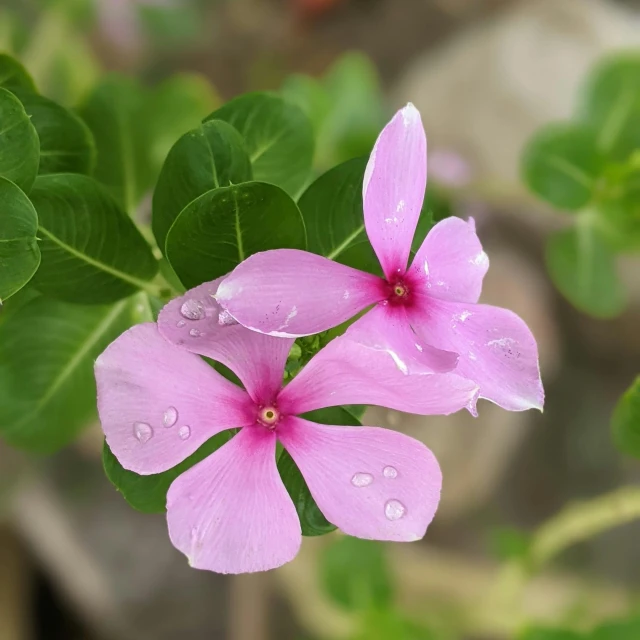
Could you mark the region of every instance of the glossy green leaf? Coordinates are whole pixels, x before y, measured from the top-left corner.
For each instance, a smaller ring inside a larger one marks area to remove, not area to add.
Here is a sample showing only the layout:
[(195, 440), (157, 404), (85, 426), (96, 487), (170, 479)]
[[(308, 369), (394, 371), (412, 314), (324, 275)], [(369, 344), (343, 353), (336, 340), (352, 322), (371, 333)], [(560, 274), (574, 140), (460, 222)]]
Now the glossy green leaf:
[(640, 147), (640, 53), (636, 51), (611, 56), (602, 60), (591, 72), (581, 93), (581, 99), (578, 111), (578, 118), (589, 125), (597, 132), (599, 148), (616, 160), (625, 160), (631, 152)]
[(620, 313), (626, 305), (626, 294), (615, 270), (615, 258), (594, 227), (579, 221), (575, 227), (555, 234), (549, 238), (546, 249), (546, 264), (552, 280), (564, 296), (576, 307), (586, 313), (598, 317), (612, 317)]
[(36, 271), (40, 262), (40, 251), (37, 244), (36, 237), (38, 226), (38, 221), (36, 211), (27, 197), (15, 184), (4, 178), (0, 178), (0, 303), (14, 294), (27, 284)]
[(112, 340), (130, 325), (130, 309), (127, 300), (108, 307), (70, 305), (43, 297), (36, 297), (0, 326), (0, 437), (11, 445), (41, 453), (50, 453), (70, 442), (95, 416), (96, 391), (93, 370), (94, 360)]
[(618, 402), (613, 413), (612, 420), (612, 431), (614, 440), (619, 450), (636, 458), (640, 458), (640, 376), (638, 376), (632, 385), (622, 396)]
[(166, 509), (166, 497), (168, 489), (174, 480), (180, 475), (200, 461), (211, 454), (231, 439), (235, 432), (233, 429), (217, 434), (205, 443), (182, 463), (164, 473), (142, 476), (123, 468), (105, 442), (103, 450), (103, 464), (107, 477), (133, 508), (146, 513), (163, 513)]
[(299, 206), (306, 225), (308, 237), (308, 250), (352, 267), (380, 274), (381, 268), (366, 233), (363, 214), (362, 187), (364, 174), (367, 162), (367, 158), (357, 158), (343, 163), (325, 173), (309, 186), (299, 200)]
[[(284, 484), (296, 508), (300, 520), (303, 536), (315, 536), (327, 534), (337, 529), (333, 524), (329, 523), (318, 507), (312, 496), (301, 472), (288, 452), (284, 450), (278, 459), (278, 469)], [(323, 424), (351, 426), (358, 426), (362, 425), (351, 413), (341, 407), (331, 407), (310, 412), (304, 415), (306, 419)]]
[(220, 104), (220, 100), (207, 79), (197, 74), (182, 73), (170, 77), (155, 88), (150, 97), (146, 114), (148, 121), (150, 152), (150, 161), (154, 168), (154, 173), (159, 171), (171, 148), (179, 137), (198, 126), (204, 117)]
[(283, 190), (274, 185), (256, 182), (247, 183), (211, 190), (196, 199), (183, 210), (169, 231), (166, 244), (167, 258), (185, 286), (189, 288), (224, 275), (230, 271), (247, 257), (257, 252), (280, 248), (306, 249), (306, 237), (303, 219), (297, 206)]
[(598, 149), (595, 133), (589, 128), (573, 124), (552, 124), (538, 131), (528, 143), (523, 154), (521, 171), (524, 181), (532, 191), (550, 204), (560, 209), (574, 211), (585, 207), (592, 199), (596, 192), (598, 178), (605, 168), (605, 159)]
[(118, 202), (128, 213), (132, 214), (146, 191), (152, 186), (153, 176), (149, 161), (147, 122), (144, 110), (147, 98), (142, 88), (132, 80), (114, 75), (106, 78), (95, 88), (79, 111), (81, 117), (88, 125), (94, 136), (97, 152), (97, 161), (94, 173), (95, 178), (107, 187)]
[(40, 142), (40, 153), (39, 174), (62, 173), (68, 172), (90, 174), (95, 164), (95, 146), (91, 132), (82, 120), (72, 112), (52, 101), (38, 94), (22, 91), (14, 91), (15, 95), (20, 99), (37, 132)]
[(22, 64), (7, 54), (0, 54), (0, 87), (11, 89), (24, 89), (30, 91), (36, 91), (35, 86), (32, 79)]
[(234, 126), (242, 136), (251, 161), (255, 180), (277, 185), (294, 197), (299, 194), (307, 181), (311, 170), (314, 148), (312, 125), (300, 108), (275, 94), (267, 93), (248, 93), (232, 100), (209, 116), (207, 120), (216, 119), (225, 121)]
[(146, 287), (157, 271), (157, 263), (149, 246), (133, 223), (106, 190), (91, 178), (78, 174), (54, 174), (38, 177), (31, 193), (31, 199), (38, 213), (41, 260), (41, 265), (32, 282), (43, 293), (66, 301), (88, 304), (108, 303), (130, 295), (140, 288)]
[(37, 133), (21, 102), (8, 90), (0, 88), (0, 176), (12, 181), (25, 192), (29, 191), (36, 177), (38, 171), (40, 146)]
[(393, 592), (391, 577), (384, 554), (384, 548), (381, 543), (344, 536), (335, 540), (324, 552), (320, 569), (321, 578), (324, 589), (334, 602), (346, 609), (364, 611), (376, 608), (383, 609), (391, 603)]
[(152, 227), (159, 246), (164, 249), (169, 229), (180, 213), (188, 204), (211, 189), (245, 182), (252, 179), (251, 163), (244, 148), (241, 136), (232, 126), (222, 121), (211, 120), (182, 136), (171, 149), (162, 168), (154, 193)]

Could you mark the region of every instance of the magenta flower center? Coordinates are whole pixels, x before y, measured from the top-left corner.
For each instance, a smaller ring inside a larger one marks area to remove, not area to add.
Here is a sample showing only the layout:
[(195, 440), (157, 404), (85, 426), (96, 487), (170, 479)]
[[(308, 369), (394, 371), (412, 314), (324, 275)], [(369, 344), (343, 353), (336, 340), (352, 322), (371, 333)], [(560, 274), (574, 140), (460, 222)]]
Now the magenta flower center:
[(385, 285), (385, 292), (388, 303), (394, 306), (411, 306), (413, 302), (411, 293), (412, 289), (412, 283), (408, 281), (406, 274), (393, 280), (388, 281)]
[(259, 411), (257, 419), (259, 423), (271, 430), (275, 429), (278, 422), (280, 421), (281, 415), (277, 408), (272, 405), (262, 407)]

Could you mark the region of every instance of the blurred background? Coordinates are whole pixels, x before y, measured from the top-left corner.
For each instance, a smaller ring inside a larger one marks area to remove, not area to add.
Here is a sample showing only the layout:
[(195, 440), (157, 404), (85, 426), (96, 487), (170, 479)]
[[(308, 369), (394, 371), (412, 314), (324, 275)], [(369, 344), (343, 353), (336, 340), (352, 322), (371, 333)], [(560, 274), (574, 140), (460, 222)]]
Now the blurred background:
[[(545, 551), (545, 531), (563, 527), (563, 515), (576, 504), (639, 483), (640, 464), (615, 450), (609, 428), (612, 407), (640, 369), (640, 260), (624, 256), (617, 265), (628, 296), (627, 308), (613, 319), (596, 319), (578, 311), (553, 287), (544, 265), (544, 239), (565, 220), (529, 193), (519, 177), (520, 155), (529, 137), (544, 123), (569, 117), (587, 69), (609, 51), (640, 46), (640, 3), (633, 0), (1, 0), (0, 49), (21, 59), (44, 94), (68, 106), (76, 105), (106, 71), (125, 72), (154, 87), (176, 73), (189, 73), (206, 113), (242, 91), (275, 89), (307, 108), (318, 134), (317, 172), (367, 152), (388, 116), (409, 100), (421, 110), (429, 142), (429, 194), (438, 210), (474, 217), (491, 263), (481, 301), (513, 309), (529, 323), (538, 340), (547, 398), (545, 412), (509, 413), (482, 401), (478, 420), (463, 413), (445, 418), (419, 418), (371, 408), (363, 421), (407, 432), (433, 448), (444, 470), (444, 490), (440, 509), (424, 540), (410, 545), (369, 544), (334, 535), (306, 539), (297, 560), (269, 574), (228, 577), (194, 571), (169, 543), (164, 516), (139, 514), (129, 507), (103, 475), (99, 425), (90, 425), (78, 443), (51, 458), (32, 459), (0, 444), (0, 640), (199, 640), (462, 639), (551, 638), (535, 627), (590, 628), (610, 619), (627, 619), (640, 606), (640, 508), (612, 528), (585, 520), (599, 535), (568, 534), (567, 550)], [(520, 561), (532, 539), (545, 563), (535, 571)], [(639, 626), (622, 636), (610, 626), (598, 639), (640, 639)], [(558, 632), (557, 640), (580, 637)]]

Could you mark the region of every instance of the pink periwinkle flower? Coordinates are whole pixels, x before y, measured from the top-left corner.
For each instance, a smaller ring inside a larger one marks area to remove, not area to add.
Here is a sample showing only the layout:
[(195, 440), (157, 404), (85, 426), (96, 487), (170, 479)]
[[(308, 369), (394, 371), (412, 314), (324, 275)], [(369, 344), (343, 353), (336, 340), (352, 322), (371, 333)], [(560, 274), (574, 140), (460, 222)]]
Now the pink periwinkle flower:
[(410, 104), (398, 112), (381, 133), (370, 156), (363, 183), (364, 226), (384, 272), (384, 279), (300, 250), (281, 249), (255, 254), (239, 265), (221, 284), (215, 297), (234, 319), (252, 330), (275, 336), (301, 336), (321, 332), (344, 322), (368, 306), (375, 306), (346, 331), (352, 339), (386, 348), (395, 356), (399, 368), (408, 373), (419, 371), (452, 371), (480, 385), (479, 395), (509, 410), (542, 409), (544, 398), (535, 339), (524, 322), (511, 311), (477, 303), (489, 262), (476, 233), (474, 221), (450, 217), (434, 225), (407, 269), (411, 245), (422, 206), (426, 184), (426, 139), (419, 112)]
[[(476, 402), (477, 385), (451, 373), (403, 375), (387, 351), (340, 336), (319, 352), (287, 386), (282, 385), (284, 368), (293, 340), (262, 335), (233, 323), (213, 299), (220, 280), (199, 286), (167, 304), (161, 312), (157, 323), (140, 324), (126, 331), (103, 352), (95, 364), (99, 414), (108, 445), (123, 467), (143, 475), (156, 474), (177, 466), (217, 432), (238, 427), (240, 431), (222, 447), (178, 477), (169, 488), (167, 499), (168, 528), (172, 544), (186, 555), (193, 567), (225, 573), (255, 572), (276, 567), (294, 558), (302, 541), (299, 518), (276, 468), (276, 441), (280, 441), (298, 465), (317, 504), (328, 520), (346, 533), (366, 539), (410, 541), (422, 538), (437, 509), (442, 477), (435, 457), (423, 444), (403, 434), (379, 428), (324, 426), (298, 416), (315, 409), (346, 404), (376, 404), (418, 414), (447, 414)], [(232, 369), (245, 387), (232, 384), (201, 359), (202, 354)]]

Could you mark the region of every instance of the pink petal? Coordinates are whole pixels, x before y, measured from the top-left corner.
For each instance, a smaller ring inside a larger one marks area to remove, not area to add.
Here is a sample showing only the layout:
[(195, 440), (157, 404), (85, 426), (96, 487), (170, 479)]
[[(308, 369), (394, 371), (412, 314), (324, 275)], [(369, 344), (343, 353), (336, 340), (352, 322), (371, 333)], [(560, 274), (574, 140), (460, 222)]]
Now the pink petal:
[(431, 451), (423, 444), (403, 434), (381, 428), (367, 427), (356, 428), (319, 425), (296, 417), (289, 417), (278, 430), (281, 441), (300, 469), (318, 506), (328, 520), (349, 535), (376, 540), (413, 541), (422, 538), (436, 511), (440, 497), (442, 478), (438, 463)]
[(385, 297), (382, 280), (375, 276), (348, 267), (311, 253), (290, 249), (279, 249), (252, 255), (239, 265), (219, 286), (216, 298), (220, 303), (238, 322), (255, 331), (281, 337), (297, 337), (321, 332), (344, 322), (367, 306)]
[(368, 162), (363, 182), (363, 201), (365, 225), (369, 239), (380, 261), (387, 279), (405, 271), (413, 238), (422, 207), (425, 192), (427, 163), (425, 134), (419, 112), (410, 102), (406, 107), (397, 112), (378, 137)]
[(114, 341), (96, 360), (95, 371), (98, 394), (98, 411), (108, 445), (123, 467), (143, 475), (159, 473), (176, 466), (194, 452), (206, 441), (220, 431), (253, 423), (255, 419), (255, 408), (246, 392), (222, 377), (197, 356), (184, 351), (170, 344), (160, 335), (155, 324), (147, 323), (132, 327)]
[(437, 374), (416, 372), (410, 373), (408, 364), (385, 345), (381, 347), (355, 341), (344, 335), (335, 339), (313, 357), (300, 373), (283, 389), (278, 398), (278, 406), (286, 414), (299, 414), (319, 408), (348, 404), (372, 404), (423, 415), (449, 414), (466, 407), (474, 409), (478, 385), (453, 373)]
[(192, 352), (203, 355), (223, 364), (236, 373), (254, 401), (260, 404), (271, 402), (275, 397), (282, 384), (284, 368), (293, 340), (270, 337), (249, 330), (235, 322), (224, 309), (220, 307), (213, 297), (223, 277), (187, 291), (184, 295), (169, 302), (159, 314), (158, 324), (161, 335), (172, 343)]
[(476, 234), (474, 220), (464, 221), (456, 217), (450, 217), (441, 221), (432, 228), (416, 255), (409, 272), (423, 285), (430, 296), (445, 300), (474, 303), (478, 301), (481, 292), (483, 279), (489, 267), (489, 260)]
[(455, 369), (458, 361), (458, 354), (434, 348), (421, 340), (412, 329), (409, 322), (406, 309), (401, 306), (394, 306), (383, 302), (376, 305), (348, 328), (344, 335), (357, 342), (375, 349), (403, 354), (408, 373), (446, 373)]
[(543, 409), (544, 393), (540, 377), (536, 341), (526, 324), (513, 312), (493, 306), (447, 302), (424, 296), (421, 310), (414, 311), (411, 318), (412, 326), (423, 339), (441, 348), (456, 351), (461, 355), (456, 372), (476, 382), (480, 388), (480, 397), (488, 399), (508, 410), (518, 411), (532, 408)]
[(275, 460), (276, 434), (261, 427), (247, 427), (221, 448), (177, 478), (170, 487), (167, 497), (167, 517), (170, 537), (174, 546), (187, 556), (192, 567), (223, 573), (243, 573), (270, 570), (292, 560), (298, 552), (301, 542), (301, 527), (295, 508), (278, 473)]

